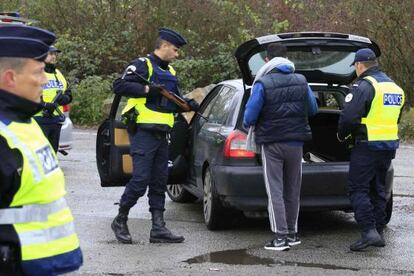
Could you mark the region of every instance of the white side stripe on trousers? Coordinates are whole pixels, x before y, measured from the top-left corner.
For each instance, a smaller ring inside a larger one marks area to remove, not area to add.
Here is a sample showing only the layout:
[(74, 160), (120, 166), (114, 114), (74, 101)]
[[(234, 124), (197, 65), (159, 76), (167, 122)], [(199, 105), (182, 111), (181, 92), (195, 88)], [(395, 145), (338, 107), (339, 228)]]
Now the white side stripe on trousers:
[(267, 165), (265, 152), (264, 147), (262, 144), (261, 152), (263, 167), (263, 171), (264, 175), (265, 185), (268, 197), (268, 206), (269, 220), (271, 225), (271, 229), (275, 234), (277, 231), (277, 227), (276, 222), (273, 205), (270, 188), (267, 173)]

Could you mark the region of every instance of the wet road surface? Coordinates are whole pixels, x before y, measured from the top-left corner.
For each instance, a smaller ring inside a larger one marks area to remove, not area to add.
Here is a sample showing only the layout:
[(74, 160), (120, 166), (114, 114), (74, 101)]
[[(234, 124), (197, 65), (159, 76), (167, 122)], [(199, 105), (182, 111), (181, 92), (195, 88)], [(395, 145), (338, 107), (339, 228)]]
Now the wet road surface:
[(300, 213), (299, 228), (302, 244), (292, 248), (286, 252), (267, 251), (263, 249), (264, 243), (272, 238), (267, 219), (246, 220), (236, 221), (231, 229), (213, 232), (206, 229), (202, 216), (202, 207), (200, 203), (182, 204), (167, 201), (165, 217), (168, 227), (177, 233), (185, 236), (186, 240), (181, 244), (150, 244), (148, 240), (151, 224), (148, 209), (147, 198), (143, 197), (131, 211), (128, 223), (134, 242), (130, 245), (118, 244), (109, 225), (117, 212), (116, 203), (123, 191), (123, 187), (109, 188), (101, 188), (95, 162), (95, 147), (96, 131), (75, 129), (74, 134), (74, 149), (66, 156), (59, 156), (61, 165), (65, 173), (68, 194), (66, 198), (74, 213), (76, 228), (80, 238), (84, 256), (84, 265), (79, 272), (71, 275), (273, 275), (277, 274), (298, 275), (414, 275), (414, 145), (402, 145), (393, 163), (395, 168), (394, 191), (394, 211), (392, 219), (385, 231), (387, 246), (383, 248), (372, 248), (366, 252), (358, 253), (349, 251), (349, 244), (359, 237), (358, 228), (351, 213), (337, 212)]

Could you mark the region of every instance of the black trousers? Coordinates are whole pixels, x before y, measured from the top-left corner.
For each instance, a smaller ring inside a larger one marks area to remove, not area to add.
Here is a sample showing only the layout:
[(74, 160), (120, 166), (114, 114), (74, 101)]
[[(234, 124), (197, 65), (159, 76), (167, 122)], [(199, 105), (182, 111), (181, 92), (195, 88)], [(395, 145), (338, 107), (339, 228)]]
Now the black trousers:
[(387, 150), (377, 151), (369, 149), (367, 143), (355, 144), (351, 154), (350, 165), (348, 180), (348, 189), (352, 206), (353, 206), (355, 218), (363, 232), (373, 229), (381, 229), (385, 226), (386, 210), (386, 197), (385, 184), (387, 172), (392, 160), (395, 155), (395, 150)]
[(139, 129), (133, 134), (129, 133), (129, 137), (131, 142), (131, 154), (133, 162), (133, 173), (131, 178), (126, 185), (125, 189), (120, 201), (120, 207), (130, 209), (136, 204), (138, 199), (143, 196), (148, 189), (148, 195), (150, 210), (165, 210), (165, 198), (166, 186), (168, 178), (168, 146), (167, 133), (150, 131)]
[(58, 123), (50, 124), (40, 124), (39, 122), (39, 125), (52, 146), (55, 152), (59, 151), (58, 150), (60, 135), (62, 124)]

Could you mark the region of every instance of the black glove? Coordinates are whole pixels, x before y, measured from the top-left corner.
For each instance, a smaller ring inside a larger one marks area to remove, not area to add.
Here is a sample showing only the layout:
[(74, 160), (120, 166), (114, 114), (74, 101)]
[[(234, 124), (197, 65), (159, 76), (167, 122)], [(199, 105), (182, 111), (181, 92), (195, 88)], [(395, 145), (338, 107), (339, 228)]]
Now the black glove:
[(48, 103), (44, 102), (43, 104), (43, 108), (45, 112), (49, 115), (52, 115), (53, 113), (57, 107), (57, 105), (53, 103)]
[(200, 105), (193, 99), (190, 99), (186, 98), (185, 100), (190, 107), (191, 110), (195, 112), (196, 112), (200, 109)]
[(163, 88), (162, 86), (156, 85), (149, 85), (149, 89), (148, 96), (150, 97), (154, 97), (159, 96)]
[(57, 103), (59, 105), (65, 105), (71, 103), (72, 99), (72, 94), (70, 89), (68, 89), (63, 93), (62, 93), (55, 99), (55, 103)]

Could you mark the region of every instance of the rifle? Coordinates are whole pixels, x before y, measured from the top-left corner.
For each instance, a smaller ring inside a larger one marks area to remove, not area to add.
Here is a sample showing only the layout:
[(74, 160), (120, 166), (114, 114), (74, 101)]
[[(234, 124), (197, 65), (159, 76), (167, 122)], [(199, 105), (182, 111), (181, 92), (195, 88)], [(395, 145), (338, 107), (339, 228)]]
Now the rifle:
[[(161, 90), (160, 93), (164, 97), (178, 105), (184, 112), (188, 112), (192, 110), (185, 100), (181, 97), (161, 86), (159, 86)], [(153, 85), (152, 83), (139, 74), (132, 70), (133, 69), (128, 68), (126, 72), (126, 73), (130, 72), (134, 74), (147, 85)]]
[[(62, 90), (58, 90), (58, 91), (53, 99), (51, 103), (55, 106), (55, 107), (54, 111), (57, 111), (59, 118), (59, 119), (62, 123), (64, 121), (66, 117), (65, 116), (59, 108), (59, 106), (56, 102), (57, 98), (64, 93), (63, 92)], [(42, 114), (45, 116), (50, 116), (50, 118), (53, 114), (53, 111), (51, 115), (50, 113), (47, 109), (43, 109)]]

